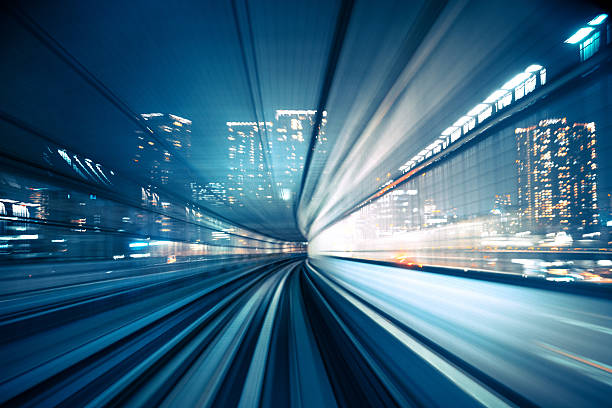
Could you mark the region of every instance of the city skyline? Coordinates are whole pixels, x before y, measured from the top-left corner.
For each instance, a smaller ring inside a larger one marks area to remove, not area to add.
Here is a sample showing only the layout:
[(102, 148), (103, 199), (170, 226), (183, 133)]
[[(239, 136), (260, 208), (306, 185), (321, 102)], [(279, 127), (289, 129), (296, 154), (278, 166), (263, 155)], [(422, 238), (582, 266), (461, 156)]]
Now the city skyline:
[[(298, 109), (279, 109), (275, 111), (274, 121), (263, 122), (243, 121), (230, 121), (226, 122), (228, 133), (228, 146), (229, 172), (224, 186), (227, 190), (227, 201), (231, 205), (245, 206), (239, 198), (248, 196), (267, 199), (269, 203), (275, 200), (290, 202), (296, 199), (308, 146), (308, 141), (312, 134), (316, 110)], [(326, 143), (325, 129), (327, 112), (323, 112), (322, 125), (317, 137), (318, 147)], [(267, 146), (263, 146), (261, 140), (267, 140)], [(261, 138), (260, 133), (265, 133), (266, 137)], [(323, 156), (325, 151), (319, 151)]]

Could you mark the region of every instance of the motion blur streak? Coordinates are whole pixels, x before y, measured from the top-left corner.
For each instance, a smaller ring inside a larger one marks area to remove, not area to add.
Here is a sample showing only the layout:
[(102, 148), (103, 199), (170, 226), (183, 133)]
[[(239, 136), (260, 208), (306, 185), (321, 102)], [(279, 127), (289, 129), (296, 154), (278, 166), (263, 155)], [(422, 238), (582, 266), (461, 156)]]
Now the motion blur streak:
[(0, 296), (0, 406), (15, 407), (515, 407), (596, 407), (612, 405), (612, 30), (608, 6), (595, 0), (197, 0), (7, 1), (0, 3)]
[(367, 400), (368, 405), (460, 405), (464, 406), (547, 405), (566, 406), (605, 405), (612, 382), (608, 344), (612, 326), (612, 303), (606, 299), (413, 271), (324, 257), (304, 263), (297, 257), (283, 259), (190, 264), (188, 268), (173, 263), (171, 270), (155, 271), (152, 267), (122, 272), (129, 276), (105, 279), (101, 274), (86, 283), (20, 292), (6, 291), (2, 297), (2, 360), (8, 362), (3, 368), (0, 389), (3, 403), (26, 406), (71, 405), (254, 406), (309, 406), (313, 404), (353, 406)]

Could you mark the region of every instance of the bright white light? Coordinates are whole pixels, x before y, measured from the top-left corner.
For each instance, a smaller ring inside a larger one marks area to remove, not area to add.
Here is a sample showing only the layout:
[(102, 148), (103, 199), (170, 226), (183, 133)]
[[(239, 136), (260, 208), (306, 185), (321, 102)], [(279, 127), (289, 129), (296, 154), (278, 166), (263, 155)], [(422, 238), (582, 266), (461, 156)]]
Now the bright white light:
[(574, 279), (571, 277), (546, 277), (547, 282), (548, 281), (559, 282), (572, 282)]
[(283, 188), (282, 190), (281, 188), (281, 199), (286, 201), (290, 200), (291, 196), (291, 190), (287, 188)]
[(463, 128), (463, 133), (464, 135), (475, 127), (476, 123), (476, 119), (472, 117), (468, 116), (463, 117), (466, 118), (468, 118), (463, 125), (462, 130)]
[[(172, 241), (152, 241), (148, 244), (151, 246), (167, 245), (172, 244)], [(142, 243), (145, 244), (147, 243)]]
[(447, 136), (453, 133), (457, 128), (458, 127), (452, 126), (444, 130), (441, 134), (445, 136)]
[(179, 122), (180, 123), (190, 125), (192, 124), (191, 120), (187, 119), (171, 114), (168, 115), (174, 120)]
[(12, 211), (14, 216), (19, 217), (29, 218), (29, 211), (27, 207), (28, 206), (17, 204), (12, 204)]
[(65, 242), (65, 239), (52, 239), (51, 242), (54, 243), (61, 243)]
[(512, 100), (512, 93), (509, 93), (507, 94), (499, 100), (497, 102), (497, 108), (498, 110), (503, 108), (511, 104)]
[(240, 126), (261, 126), (263, 127), (264, 125), (268, 126), (272, 126), (272, 122), (265, 122), (259, 121), (261, 122), (226, 122), (227, 127)]
[(480, 123), (484, 121), (486, 119), (491, 116), (493, 111), (492, 106), (488, 105), (488, 106), (485, 110), (478, 114), (478, 122)]
[(495, 102), (500, 99), (508, 93), (506, 90), (496, 90), (496, 91), (492, 93), (489, 97), (484, 100), (484, 103), (491, 103)]
[(584, 27), (582, 28), (581, 28), (574, 34), (566, 40), (565, 39), (565, 43), (574, 44), (578, 43), (594, 30), (594, 28), (590, 27)]
[(133, 258), (144, 258), (149, 257), (152, 255), (149, 253), (133, 253), (135, 254), (130, 254), (130, 257)]
[(601, 24), (604, 20), (605, 21), (608, 16), (607, 14), (601, 14), (599, 15), (590, 21), (589, 20), (588, 25), (593, 26)]
[[(292, 115), (314, 115), (316, 114), (316, 110), (276, 110), (276, 118), (278, 121), (279, 117), (279, 116)], [(322, 116), (326, 116), (326, 111), (324, 111)]]
[(531, 65), (525, 69), (525, 72), (532, 73), (532, 72), (536, 72), (542, 69), (543, 68), (541, 65), (535, 64), (533, 64)]
[(0, 240), (32, 240), (37, 239), (39, 238), (38, 234), (33, 234), (29, 235), (25, 234), (27, 235), (4, 236), (0, 236)]
[(439, 144), (442, 143), (442, 140), (439, 140), (439, 139), (435, 141), (427, 147), (428, 150), (432, 150), (434, 148)]
[(470, 120), (473, 119), (469, 116), (463, 116), (457, 120), (453, 125), (453, 126), (460, 127), (462, 126)]
[(132, 242), (134, 243), (130, 243), (129, 246), (130, 248), (134, 248), (145, 247), (149, 245), (149, 243), (147, 242)]
[(147, 120), (152, 117), (159, 117), (164, 115), (161, 113), (150, 113), (148, 114), (141, 114), (142, 117), (146, 120)]
[(459, 128), (458, 128), (450, 135), (451, 142), (454, 142), (461, 137), (462, 133), (461, 129)]
[(518, 74), (509, 81), (504, 84), (501, 88), (505, 90), (511, 90), (530, 77), (532, 75), (529, 73), (523, 72)]
[(485, 104), (478, 104), (477, 106), (470, 110), (467, 114), (469, 116), (475, 116), (479, 114), (489, 107), (489, 105)]

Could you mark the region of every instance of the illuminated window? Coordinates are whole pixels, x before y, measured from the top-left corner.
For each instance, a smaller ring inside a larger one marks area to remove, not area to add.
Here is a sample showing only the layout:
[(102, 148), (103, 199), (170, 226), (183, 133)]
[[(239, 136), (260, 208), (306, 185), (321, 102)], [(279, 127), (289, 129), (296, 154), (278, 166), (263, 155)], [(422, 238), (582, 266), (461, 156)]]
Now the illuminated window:
[(474, 128), (476, 123), (476, 119), (474, 118), (470, 118), (463, 126), (463, 133), (465, 134)]
[(535, 89), (536, 85), (536, 78), (535, 76), (531, 76), (525, 83), (524, 85), (525, 89), (525, 94), (532, 92)]
[(511, 104), (512, 100), (512, 93), (509, 93), (507, 94), (497, 101), (497, 109), (500, 110), (507, 106)]
[(461, 128), (459, 128), (452, 132), (450, 136), (451, 136), (450, 140), (451, 142), (455, 142), (456, 140), (460, 138), (462, 133)]
[(488, 107), (478, 115), (478, 122), (481, 123), (486, 119), (492, 115), (492, 106), (490, 106)]
[(589, 58), (596, 52), (599, 50), (600, 40), (600, 36), (599, 32), (594, 32), (596, 33), (580, 44), (580, 56), (582, 61), (583, 61)]
[(525, 83), (521, 84), (515, 88), (515, 100), (521, 99), (525, 94), (525, 88), (524, 84)]

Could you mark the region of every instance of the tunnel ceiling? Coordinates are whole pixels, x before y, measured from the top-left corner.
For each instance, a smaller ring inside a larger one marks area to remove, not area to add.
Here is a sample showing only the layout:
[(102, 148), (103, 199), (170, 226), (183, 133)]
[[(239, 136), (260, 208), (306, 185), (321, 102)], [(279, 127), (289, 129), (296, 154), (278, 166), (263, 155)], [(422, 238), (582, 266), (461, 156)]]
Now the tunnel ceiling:
[(483, 99), (508, 78), (533, 63), (543, 64), (553, 74), (568, 65), (573, 51), (560, 46), (564, 38), (595, 9), (584, 5), (553, 8), (548, 2), (526, 1), (497, 3), (486, 1), (232, 1), (163, 1), (98, 2), (27, 2), (3, 10), (0, 25), (4, 53), (0, 73), (5, 80), (1, 91), (2, 141), (11, 141), (15, 149), (29, 150), (28, 133), (78, 153), (140, 184), (195, 203), (227, 219), (266, 235), (296, 242), (311, 234), (313, 223), (321, 225), (355, 205), (364, 196), (382, 186), (393, 171), (432, 140), (456, 118)]

